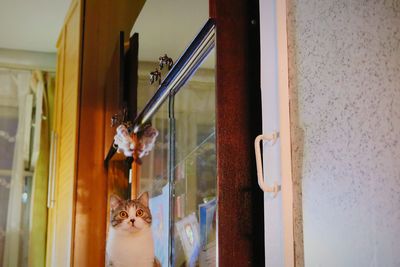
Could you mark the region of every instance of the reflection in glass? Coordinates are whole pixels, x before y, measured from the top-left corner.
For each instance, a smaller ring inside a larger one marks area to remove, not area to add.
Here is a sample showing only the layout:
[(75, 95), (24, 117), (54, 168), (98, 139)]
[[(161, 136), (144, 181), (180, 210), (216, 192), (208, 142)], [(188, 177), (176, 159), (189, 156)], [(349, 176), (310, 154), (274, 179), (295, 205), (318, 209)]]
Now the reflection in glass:
[[(201, 27), (207, 21), (209, 12), (208, 1), (180, 1), (179, 8), (166, 1), (152, 0), (146, 2), (132, 30), (139, 34), (139, 50), (137, 107), (139, 116), (137, 120), (141, 126), (151, 117), (151, 124), (159, 131), (154, 150), (147, 156), (142, 158), (140, 170), (138, 192), (148, 191), (150, 195), (150, 208), (153, 216), (152, 227), (155, 244), (155, 254), (164, 267), (175, 266), (216, 266), (216, 232), (215, 228), (216, 200), (215, 108), (215, 55), (212, 51), (188, 82), (183, 83), (213, 46), (215, 33), (213, 23), (207, 22), (210, 27), (203, 27), (203, 34), (198, 34)], [(156, 72), (164, 83), (164, 88), (173, 88), (177, 93), (173, 95), (166, 90), (160, 90), (162, 97), (153, 97), (157, 91), (160, 82), (150, 83), (149, 74)], [(173, 59), (177, 68), (168, 75), (168, 68), (160, 69), (158, 59), (166, 54)], [(154, 107), (158, 105), (161, 101), (165, 101), (156, 113)], [(191, 42), (196, 50), (186, 49)], [(186, 54), (182, 61), (177, 59)], [(155, 98), (157, 105), (152, 105)], [(196, 41), (192, 41), (197, 34)], [(142, 117), (142, 112), (147, 115)], [(190, 51), (187, 55), (184, 51)]]
[(3, 152), (0, 157), (0, 265), (3, 264), (4, 257), (7, 225), (8, 211), (12, 174), (13, 159), (14, 155), (15, 139), (18, 123), (18, 112), (17, 108), (11, 107), (5, 107), (0, 104), (0, 110), (1, 114), (0, 119), (0, 146)]
[(169, 218), (170, 208), (169, 201), (168, 164), (168, 144), (169, 134), (168, 111), (168, 103), (164, 103), (153, 118), (152, 124), (159, 132), (155, 146), (148, 156), (142, 158), (142, 163), (140, 179), (140, 192), (148, 191), (150, 198), (150, 209), (153, 217), (152, 226), (155, 249), (155, 254), (156, 256), (163, 266), (168, 266), (169, 256), (169, 234), (170, 222)]
[(174, 99), (175, 137), (174, 190), (173, 207), (174, 205), (173, 221), (176, 225), (174, 246), (175, 266), (196, 266), (210, 266), (215, 265), (216, 245), (215, 219), (216, 205), (216, 169), (215, 124), (215, 86), (213, 70), (201, 69), (196, 74), (179, 92)]
[[(44, 201), (40, 202), (42, 189), (47, 177), (40, 170), (47, 169), (48, 165), (43, 160), (39, 161), (37, 157), (45, 146), (43, 141), (47, 136), (45, 125), (43, 118), (48, 116), (47, 110), (42, 109), (42, 94), (46, 94), (49, 87), (45, 88), (37, 79), (43, 73), (37, 72), (34, 76), (30, 71), (5, 69), (0, 69), (0, 145), (2, 153), (0, 157), (0, 266), (28, 266), (33, 257), (32, 250), (44, 252), (46, 210)], [(34, 191), (39, 197), (34, 198)], [(39, 216), (38, 210), (44, 211)], [(43, 227), (37, 228), (38, 224)]]
[[(153, 233), (155, 241), (155, 253), (157, 257), (164, 266), (215, 266), (216, 258), (216, 230), (215, 226), (216, 212), (216, 169), (215, 124), (215, 74), (213, 69), (199, 69), (187, 84), (183, 86), (175, 96), (171, 96), (162, 106), (152, 118), (152, 124), (160, 132), (154, 150), (146, 157), (142, 159), (139, 192), (148, 191), (151, 197), (150, 203), (153, 217)], [(139, 77), (138, 105), (139, 109), (143, 108), (147, 101), (155, 91), (143, 75)], [(142, 68), (147, 66), (143, 63)]]

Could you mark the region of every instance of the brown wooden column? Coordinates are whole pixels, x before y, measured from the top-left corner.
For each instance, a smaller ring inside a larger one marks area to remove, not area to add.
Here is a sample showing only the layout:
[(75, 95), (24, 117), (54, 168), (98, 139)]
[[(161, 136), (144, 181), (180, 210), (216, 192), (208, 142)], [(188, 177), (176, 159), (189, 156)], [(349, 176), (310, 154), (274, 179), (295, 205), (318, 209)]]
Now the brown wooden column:
[(82, 0), (84, 6), (83, 23), (82, 61), (80, 103), (80, 111), (78, 141), (78, 148), (75, 217), (73, 244), (73, 266), (79, 267), (88, 266), (104, 266), (105, 258), (107, 203), (107, 172), (104, 168), (103, 161), (116, 131), (110, 125), (110, 116), (118, 111), (118, 94), (114, 93), (118, 91), (118, 73), (109, 69), (119, 69), (118, 65), (113, 66), (113, 55), (118, 44), (120, 30), (129, 33), (145, 1), (143, 0), (138, 1), (122, 0), (115, 1), (97, 0)]
[(256, 136), (261, 133), (261, 97), (259, 73), (259, 44), (258, 1), (248, 1), (210, 0), (210, 15), (216, 19), (217, 29), (217, 122), (217, 162), (218, 196), (219, 203), (218, 210), (218, 250), (220, 266), (264, 266), (263, 196), (262, 192), (257, 186), (253, 143)]

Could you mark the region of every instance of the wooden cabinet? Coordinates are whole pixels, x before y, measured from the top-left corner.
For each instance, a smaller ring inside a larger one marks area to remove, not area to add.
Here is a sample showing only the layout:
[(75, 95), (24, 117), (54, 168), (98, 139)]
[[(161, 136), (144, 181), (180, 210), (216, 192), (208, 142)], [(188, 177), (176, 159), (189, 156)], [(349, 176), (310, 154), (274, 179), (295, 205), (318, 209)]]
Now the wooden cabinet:
[[(53, 143), (53, 164), (51, 184), (54, 201), (50, 201), (47, 252), (47, 266), (103, 266), (105, 255), (108, 177), (103, 162), (114, 133), (109, 125), (111, 116), (119, 109), (118, 81), (119, 69), (115, 59), (118, 55), (119, 31), (129, 33), (145, 1), (120, 0), (116, 1), (98, 0), (74, 0), (61, 33), (58, 48), (55, 137)], [(210, 0), (210, 15), (215, 18), (217, 27), (216, 100), (216, 121), (218, 220), (218, 258), (219, 266), (262, 266), (264, 255), (263, 227), (261, 219), (263, 215), (263, 194), (258, 190), (253, 152), (253, 141), (256, 135), (261, 132), (261, 119), (259, 73), (259, 46), (257, 21), (258, 1)]]
[(119, 69), (114, 67), (115, 49), (118, 44), (120, 31), (129, 32), (144, 2), (127, 0), (112, 1), (100, 0), (73, 0), (63, 26), (57, 46), (58, 52), (57, 75), (55, 103), (55, 122), (51, 162), (50, 187), (46, 266), (103, 266), (106, 237), (107, 178), (103, 164), (106, 149), (112, 137), (111, 129), (109, 125), (110, 115), (118, 110), (118, 94), (112, 94), (118, 86)]
[(80, 46), (81, 33), (80, 29), (81, 21), (81, 6), (79, 1), (73, 1), (71, 7), (67, 16), (57, 44), (57, 68), (55, 102), (55, 115), (54, 128), (52, 134), (52, 153), (50, 171), (50, 186), (48, 202), (49, 209), (48, 226), (47, 251), (46, 262), (47, 266), (70, 266), (71, 261), (74, 217), (74, 205), (75, 201), (74, 192), (76, 176), (77, 154), (77, 139), (79, 100)]

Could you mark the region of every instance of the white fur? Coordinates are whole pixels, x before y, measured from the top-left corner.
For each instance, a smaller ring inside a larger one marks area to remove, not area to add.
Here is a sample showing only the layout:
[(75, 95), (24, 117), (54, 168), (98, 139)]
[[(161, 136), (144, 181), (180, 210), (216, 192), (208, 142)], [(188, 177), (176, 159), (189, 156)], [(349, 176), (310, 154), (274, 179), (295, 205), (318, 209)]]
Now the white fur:
[(118, 153), (123, 153), (125, 156), (130, 157), (133, 155), (134, 151), (135, 145), (133, 140), (129, 134), (128, 130), (125, 125), (121, 124), (117, 129), (116, 131), (116, 135), (114, 137), (114, 142), (118, 147)]
[[(140, 218), (135, 217), (136, 209), (132, 207), (128, 213), (130, 218), (115, 227), (110, 226), (108, 237), (106, 250), (107, 256), (107, 261), (113, 264), (107, 266), (118, 267), (153, 267), (154, 259), (154, 243), (152, 235), (151, 227)], [(134, 225), (131, 223), (130, 219), (135, 219)]]

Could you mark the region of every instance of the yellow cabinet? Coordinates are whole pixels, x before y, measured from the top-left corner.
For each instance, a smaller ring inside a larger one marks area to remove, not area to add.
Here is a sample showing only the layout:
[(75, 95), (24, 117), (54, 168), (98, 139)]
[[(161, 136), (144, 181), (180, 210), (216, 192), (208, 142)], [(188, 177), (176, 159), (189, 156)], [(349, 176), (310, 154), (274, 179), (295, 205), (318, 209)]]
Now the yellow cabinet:
[(54, 128), (52, 134), (52, 139), (50, 166), (48, 205), (49, 209), (46, 265), (59, 267), (71, 265), (74, 216), (74, 198), (76, 176), (77, 154), (77, 133), (79, 101), (78, 96), (79, 88), (81, 29), (81, 6), (80, 1), (73, 1), (67, 16), (57, 44), (57, 69), (55, 101), (55, 115)]

